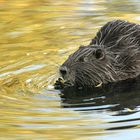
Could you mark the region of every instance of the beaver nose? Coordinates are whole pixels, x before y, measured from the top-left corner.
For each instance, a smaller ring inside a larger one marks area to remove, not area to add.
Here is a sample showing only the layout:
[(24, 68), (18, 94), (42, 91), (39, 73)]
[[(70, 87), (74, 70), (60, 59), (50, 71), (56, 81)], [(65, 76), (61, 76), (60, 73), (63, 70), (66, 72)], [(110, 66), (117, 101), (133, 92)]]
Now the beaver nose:
[(60, 70), (61, 75), (64, 76), (67, 74), (67, 67), (65, 66), (61, 66), (59, 72)]

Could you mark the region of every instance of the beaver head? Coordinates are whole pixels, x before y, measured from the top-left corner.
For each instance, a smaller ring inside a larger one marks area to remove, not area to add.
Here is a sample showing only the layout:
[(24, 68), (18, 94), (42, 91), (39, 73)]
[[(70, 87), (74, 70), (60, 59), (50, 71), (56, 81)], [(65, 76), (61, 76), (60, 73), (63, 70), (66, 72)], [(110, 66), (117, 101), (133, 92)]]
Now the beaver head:
[(89, 86), (90, 87), (102, 85), (104, 83), (115, 81), (117, 78), (116, 73), (113, 66), (112, 67), (113, 60), (111, 56), (112, 55), (108, 55), (104, 47), (104, 46), (93, 45), (90, 45), (86, 46), (82, 46), (75, 52), (69, 56), (67, 60), (63, 63), (59, 70), (60, 72), (60, 74), (63, 78), (65, 82), (69, 83), (69, 85), (81, 87)]
[(60, 68), (60, 73), (63, 78), (65, 81), (65, 83), (69, 83), (69, 85), (81, 87), (88, 87), (86, 86), (93, 87), (97, 87), (100, 85), (127, 79), (137, 77), (140, 73), (140, 25), (120, 20), (116, 20), (107, 23), (97, 32), (96, 36), (92, 40), (90, 44), (86, 46), (82, 46), (75, 52), (71, 55), (69, 57), (62, 65)]

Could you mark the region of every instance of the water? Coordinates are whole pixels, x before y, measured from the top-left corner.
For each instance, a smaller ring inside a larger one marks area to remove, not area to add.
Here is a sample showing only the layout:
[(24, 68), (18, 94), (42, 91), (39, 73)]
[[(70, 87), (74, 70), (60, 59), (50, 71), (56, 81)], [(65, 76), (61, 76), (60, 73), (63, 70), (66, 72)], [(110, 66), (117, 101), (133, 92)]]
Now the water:
[(18, 0), (0, 0), (0, 53), (0, 107), (0, 140), (31, 140), (29, 139), (37, 140), (105, 140), (140, 140), (140, 92), (135, 90), (125, 93), (117, 93), (117, 92), (108, 95), (88, 96), (84, 98), (78, 97), (71, 99), (65, 99), (60, 97), (60, 91), (53, 90), (52, 85), (57, 77), (58, 66), (67, 58), (69, 54), (75, 51), (78, 47), (80, 45), (88, 44), (91, 38), (93, 38), (100, 27), (108, 21), (115, 19), (122, 19), (140, 23), (140, 18), (139, 11), (140, 1), (136, 0), (126, 0), (122, 1), (112, 0), (69, 0), (71, 1), (61, 0), (57, 1), (51, 0), (26, 0), (22, 1)]

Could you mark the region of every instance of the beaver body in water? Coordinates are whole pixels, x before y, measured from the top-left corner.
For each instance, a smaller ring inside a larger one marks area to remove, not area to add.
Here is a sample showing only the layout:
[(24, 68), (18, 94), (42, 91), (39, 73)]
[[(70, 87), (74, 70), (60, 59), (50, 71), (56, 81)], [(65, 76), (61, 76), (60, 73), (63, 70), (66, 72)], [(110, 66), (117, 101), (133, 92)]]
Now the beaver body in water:
[[(109, 83), (116, 82), (129, 79), (133, 79), (139, 76), (140, 74), (140, 25), (121, 20), (115, 20), (105, 24), (97, 33), (94, 39), (93, 38), (89, 45), (85, 46), (80, 46), (78, 50), (69, 56), (67, 60), (61, 65), (60, 69), (60, 73), (64, 80), (64, 86), (88, 87), (98, 87)], [(56, 85), (59, 84), (57, 80)]]

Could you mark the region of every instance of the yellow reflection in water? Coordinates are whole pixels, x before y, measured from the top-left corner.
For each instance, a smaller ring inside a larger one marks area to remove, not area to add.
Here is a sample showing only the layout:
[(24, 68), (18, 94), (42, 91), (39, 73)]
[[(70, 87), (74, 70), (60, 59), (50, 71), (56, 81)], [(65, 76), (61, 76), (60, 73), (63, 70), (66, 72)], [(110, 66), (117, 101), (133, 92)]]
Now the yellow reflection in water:
[[(124, 2), (113, 0), (114, 1), (98, 0), (86, 0), (88, 1), (80, 0), (61, 0), (59, 1), (53, 0), (0, 0), (0, 53), (1, 51), (0, 60), (0, 107), (0, 139), (38, 139), (52, 139), (69, 140), (90, 139), (100, 135), (106, 135), (105, 130), (101, 127), (96, 126), (102, 123), (101, 119), (94, 118), (90, 119), (86, 116), (85, 118), (80, 116), (80, 113), (73, 111), (65, 110), (61, 109), (61, 102), (58, 94), (49, 93), (52, 91), (47, 91), (47, 94), (42, 93), (42, 89), (48, 87), (48, 85), (52, 85), (57, 76), (59, 66), (68, 56), (71, 53), (77, 49), (79, 45), (88, 44), (100, 27), (108, 21), (118, 18), (124, 19), (139, 23), (139, 19), (137, 9), (138, 9), (137, 4), (127, 0)], [(44, 97), (36, 97), (39, 92)], [(127, 9), (120, 7), (126, 5), (127, 5)]]

